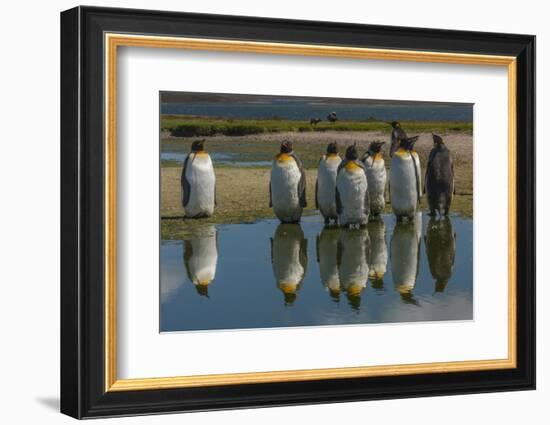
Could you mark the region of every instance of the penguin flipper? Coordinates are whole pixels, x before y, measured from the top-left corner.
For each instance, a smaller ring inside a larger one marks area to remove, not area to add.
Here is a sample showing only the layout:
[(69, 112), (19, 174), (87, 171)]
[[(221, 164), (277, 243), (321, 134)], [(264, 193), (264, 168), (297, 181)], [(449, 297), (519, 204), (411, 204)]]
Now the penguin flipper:
[(340, 195), (338, 190), (336, 187), (335, 191), (335, 195), (336, 207), (337, 214), (341, 214), (342, 212), (342, 205)]
[(316, 180), (315, 189), (315, 206), (317, 210), (319, 208), (318, 199), (318, 179)]
[(317, 263), (320, 263), (320, 253), (319, 248), (320, 237), (319, 233), (316, 237), (316, 257)]
[(190, 266), (190, 264), (189, 263), (193, 255), (193, 250), (191, 241), (185, 239), (184, 244), (184, 253), (183, 257), (186, 274), (188, 278), (192, 283), (194, 279), (191, 273)]
[(271, 208), (273, 207), (272, 200), (271, 181), (270, 183), (269, 181), (269, 207)]
[(186, 171), (190, 155), (187, 155), (187, 156), (184, 161), (181, 178), (181, 184), (183, 192), (182, 197), (182, 203), (183, 207), (186, 207), (189, 202), (191, 193), (191, 186), (189, 182), (186, 177)]

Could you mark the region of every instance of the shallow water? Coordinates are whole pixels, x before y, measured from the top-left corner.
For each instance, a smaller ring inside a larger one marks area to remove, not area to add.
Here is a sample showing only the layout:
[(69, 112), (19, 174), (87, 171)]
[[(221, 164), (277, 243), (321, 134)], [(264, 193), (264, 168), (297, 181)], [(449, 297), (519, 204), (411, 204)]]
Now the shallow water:
[(472, 221), (459, 216), (438, 220), (419, 215), (415, 222), (395, 224), (393, 215), (384, 215), (382, 222), (370, 223), (366, 229), (348, 230), (324, 228), (320, 216), (305, 217), (300, 225), (282, 225), (276, 220), (265, 220), (250, 224), (233, 224), (204, 227), (186, 241), (161, 241), (161, 326), (162, 332), (175, 331), (377, 323), (456, 320), (472, 320), (473, 314)]
[(332, 102), (326, 99), (315, 102), (306, 102), (289, 99), (275, 99), (269, 102), (262, 103), (237, 100), (233, 102), (198, 102), (172, 103), (162, 104), (161, 114), (176, 114), (220, 117), (238, 119), (269, 119), (275, 116), (283, 119), (300, 120), (308, 120), (312, 117), (318, 117), (324, 120), (328, 113), (334, 111), (340, 119), (353, 120), (362, 120), (372, 117), (379, 120), (418, 121), (464, 121), (471, 122), (473, 117), (473, 109), (471, 105), (458, 104), (436, 105), (432, 103), (419, 103), (411, 105), (397, 103), (385, 105), (369, 105), (367, 101), (344, 104)]
[[(210, 155), (215, 166), (216, 165), (230, 165), (238, 167), (261, 167), (270, 166), (272, 162), (270, 161), (240, 161), (234, 160), (241, 155), (239, 153), (217, 152), (212, 152)], [(177, 161), (183, 163), (183, 162), (188, 154), (187, 152), (173, 152), (161, 152), (161, 161)]]

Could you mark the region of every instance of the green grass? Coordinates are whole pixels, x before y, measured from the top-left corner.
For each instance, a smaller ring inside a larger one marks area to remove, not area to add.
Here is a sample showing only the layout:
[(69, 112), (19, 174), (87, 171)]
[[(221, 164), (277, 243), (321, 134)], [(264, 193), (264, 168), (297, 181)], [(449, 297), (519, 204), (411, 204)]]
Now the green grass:
[[(378, 131), (390, 133), (391, 127), (387, 122), (368, 119), (361, 121), (338, 121), (334, 123), (322, 122), (314, 126), (310, 125), (309, 121), (301, 121), (277, 119), (254, 120), (213, 118), (177, 115), (161, 115), (161, 127), (164, 131), (168, 131), (174, 137), (205, 137), (217, 135), (238, 136), (286, 132), (363, 131)], [(465, 122), (421, 121), (403, 121), (402, 125), (410, 132), (430, 131), (437, 132), (461, 132), (472, 133), (472, 123)]]

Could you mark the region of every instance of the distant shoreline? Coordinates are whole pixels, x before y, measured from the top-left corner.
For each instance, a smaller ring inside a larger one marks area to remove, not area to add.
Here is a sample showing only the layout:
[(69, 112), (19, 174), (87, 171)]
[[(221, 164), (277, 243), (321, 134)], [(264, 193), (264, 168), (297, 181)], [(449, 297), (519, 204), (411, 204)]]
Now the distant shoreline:
[[(308, 121), (285, 119), (274, 117), (270, 119), (236, 119), (217, 117), (208, 117), (192, 115), (183, 115), (163, 114), (160, 123), (161, 131), (168, 134), (172, 137), (204, 137), (221, 135), (228, 136), (240, 136), (288, 132), (294, 132), (303, 133), (314, 132), (318, 133), (334, 131), (339, 132), (370, 132), (375, 131), (389, 134), (392, 130), (388, 122), (370, 118), (362, 120), (339, 120), (333, 123), (322, 121), (317, 124), (312, 124)], [(409, 131), (414, 132), (430, 131), (443, 133), (454, 132), (473, 134), (473, 123), (464, 121), (416, 121), (402, 121), (402, 125)]]

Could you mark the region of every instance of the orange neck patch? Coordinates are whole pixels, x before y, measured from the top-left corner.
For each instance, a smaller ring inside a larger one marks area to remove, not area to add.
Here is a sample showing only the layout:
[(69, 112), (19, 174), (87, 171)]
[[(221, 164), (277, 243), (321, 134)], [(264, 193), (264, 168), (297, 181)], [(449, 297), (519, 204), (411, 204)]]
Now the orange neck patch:
[(279, 162), (286, 162), (291, 160), (292, 158), (292, 156), (286, 153), (281, 153), (276, 156), (278, 157), (276, 157)]
[(345, 169), (348, 171), (356, 171), (362, 168), (354, 161), (348, 161), (345, 166)]

